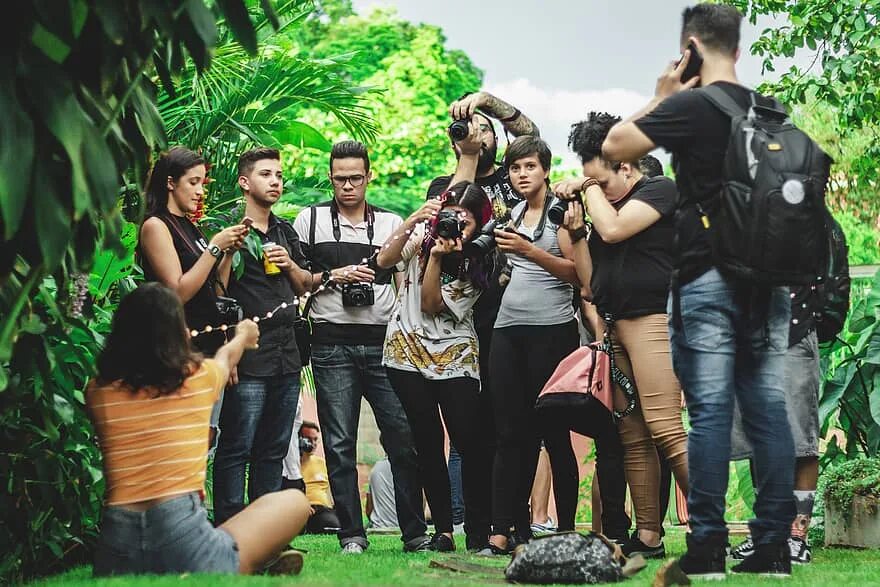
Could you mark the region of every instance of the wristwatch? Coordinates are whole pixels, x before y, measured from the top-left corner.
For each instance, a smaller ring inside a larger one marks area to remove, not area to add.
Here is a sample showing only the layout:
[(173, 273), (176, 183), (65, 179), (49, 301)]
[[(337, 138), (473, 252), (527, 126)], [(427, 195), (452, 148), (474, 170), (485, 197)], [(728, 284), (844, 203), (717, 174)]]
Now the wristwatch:
[(321, 285), (323, 286), (327, 286), (331, 281), (331, 272), (328, 270), (324, 270), (321, 275)]
[(209, 244), (206, 250), (211, 256), (217, 259), (221, 258), (223, 256), (223, 252), (221, 248), (217, 245), (212, 243), (213, 244)]
[(572, 243), (575, 243), (587, 237), (588, 233), (586, 226), (582, 226), (577, 229), (570, 232), (571, 240)]

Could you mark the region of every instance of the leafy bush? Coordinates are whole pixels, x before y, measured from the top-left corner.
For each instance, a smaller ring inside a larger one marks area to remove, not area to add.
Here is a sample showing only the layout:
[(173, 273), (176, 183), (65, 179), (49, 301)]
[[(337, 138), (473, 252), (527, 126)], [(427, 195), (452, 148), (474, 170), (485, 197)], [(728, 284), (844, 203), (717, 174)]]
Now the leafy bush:
[[(847, 324), (837, 340), (823, 348), (820, 359), (821, 370), (824, 375), (820, 393), (819, 414), (823, 437), (829, 440), (822, 460), (823, 466), (836, 461), (880, 454), (880, 272), (878, 272), (866, 294), (861, 295), (856, 283)], [(839, 435), (845, 440), (841, 446)]]
[(820, 490), (826, 504), (831, 505), (843, 514), (844, 518), (847, 522), (851, 519), (853, 499), (857, 496), (872, 498), (873, 505), (868, 506), (875, 512), (877, 508), (877, 500), (880, 500), (880, 458), (860, 458), (842, 463), (829, 468), (822, 476), (820, 483)]

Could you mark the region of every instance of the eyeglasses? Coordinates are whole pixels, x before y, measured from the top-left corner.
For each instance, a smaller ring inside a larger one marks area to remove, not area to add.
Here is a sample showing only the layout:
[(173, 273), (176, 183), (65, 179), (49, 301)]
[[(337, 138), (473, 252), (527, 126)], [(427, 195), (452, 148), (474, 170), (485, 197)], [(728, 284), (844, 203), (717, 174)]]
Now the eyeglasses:
[(331, 180), (334, 185), (341, 188), (345, 186), (346, 182), (350, 183), (352, 187), (358, 187), (364, 184), (365, 179), (365, 175), (354, 175), (352, 176), (332, 176)]

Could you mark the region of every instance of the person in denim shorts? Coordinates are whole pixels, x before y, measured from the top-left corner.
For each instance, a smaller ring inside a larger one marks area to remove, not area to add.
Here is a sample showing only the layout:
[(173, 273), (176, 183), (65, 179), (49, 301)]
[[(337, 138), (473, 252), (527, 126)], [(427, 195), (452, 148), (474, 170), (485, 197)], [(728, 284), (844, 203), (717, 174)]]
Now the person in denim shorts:
[(172, 290), (156, 282), (143, 285), (123, 299), (114, 318), (112, 331), (98, 362), (98, 374), (86, 391), (86, 406), (101, 445), (106, 485), (94, 570), (96, 576), (124, 574), (249, 573), (262, 570), (274, 559), (270, 572), (298, 572), (302, 566), (302, 553), (283, 550), (306, 523), (310, 506), (302, 492), (290, 490), (264, 495), (216, 529), (210, 523), (203, 503), (210, 414), (221, 390), (245, 350), (256, 348), (260, 330), (250, 319), (236, 325), (235, 336), (209, 360), (193, 351), (179, 298)]

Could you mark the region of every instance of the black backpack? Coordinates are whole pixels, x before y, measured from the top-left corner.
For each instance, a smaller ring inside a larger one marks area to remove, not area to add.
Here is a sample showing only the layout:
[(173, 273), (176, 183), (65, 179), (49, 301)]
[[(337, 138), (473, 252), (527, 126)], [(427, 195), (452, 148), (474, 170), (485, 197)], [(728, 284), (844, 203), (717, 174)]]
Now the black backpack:
[(747, 112), (720, 87), (710, 86), (697, 90), (719, 109), (731, 118), (731, 130), (723, 171), (723, 185), (719, 197), (698, 208), (709, 237), (716, 265), (723, 273), (754, 283), (774, 285), (803, 285), (812, 283), (828, 269), (828, 247), (826, 226), (827, 211), (824, 200), (825, 188), (830, 171), (831, 159), (808, 135), (793, 125), (779, 101), (752, 93), (751, 105)]
[(848, 251), (845, 234), (840, 225), (829, 214), (827, 222), (827, 238), (829, 253), (827, 269), (823, 276), (818, 281), (818, 286), (821, 303), (816, 320), (816, 328), (818, 341), (822, 343), (834, 340), (838, 333), (842, 330), (849, 310), (850, 296), (850, 282), (848, 258)]

